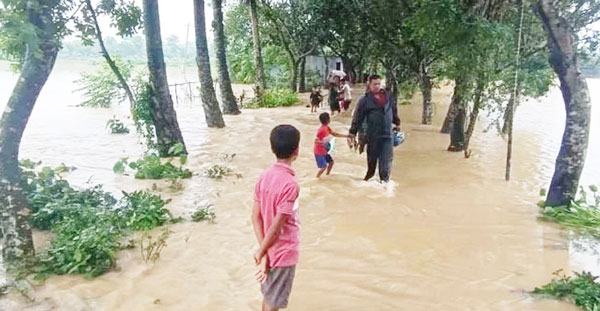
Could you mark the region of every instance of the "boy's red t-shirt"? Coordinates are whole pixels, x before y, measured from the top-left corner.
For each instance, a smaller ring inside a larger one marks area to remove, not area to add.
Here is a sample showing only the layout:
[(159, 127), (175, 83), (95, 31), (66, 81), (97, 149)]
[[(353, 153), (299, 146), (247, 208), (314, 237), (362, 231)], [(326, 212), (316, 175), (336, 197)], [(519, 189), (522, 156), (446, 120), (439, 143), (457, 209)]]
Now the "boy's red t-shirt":
[(270, 267), (289, 267), (297, 264), (299, 255), (299, 238), (300, 224), (298, 214), (298, 206), (299, 187), (295, 179), (295, 174), (291, 167), (286, 164), (280, 163), (275, 163), (271, 168), (260, 175), (255, 187), (254, 201), (260, 205), (260, 213), (263, 223), (263, 234), (266, 235), (273, 222), (276, 215), (281, 213), (289, 215), (288, 219), (283, 225), (276, 241), (267, 251)]
[(315, 155), (327, 155), (328, 153), (324, 139), (332, 133), (332, 132), (331, 128), (327, 125), (322, 125), (317, 132), (317, 139), (315, 142), (314, 151)]

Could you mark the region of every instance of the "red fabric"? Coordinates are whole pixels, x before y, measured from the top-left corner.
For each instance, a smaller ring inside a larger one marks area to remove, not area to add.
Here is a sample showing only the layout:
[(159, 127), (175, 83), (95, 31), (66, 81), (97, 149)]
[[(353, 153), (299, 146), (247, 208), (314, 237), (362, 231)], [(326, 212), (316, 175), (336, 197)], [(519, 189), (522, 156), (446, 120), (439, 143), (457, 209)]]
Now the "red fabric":
[(326, 143), (325, 138), (331, 134), (332, 132), (331, 128), (327, 125), (322, 125), (317, 132), (317, 137), (315, 141), (314, 152), (315, 155), (327, 155), (328, 151), (326, 147)]
[(387, 101), (386, 94), (382, 92), (377, 92), (379, 93), (374, 94), (375, 102), (379, 107), (384, 107)]

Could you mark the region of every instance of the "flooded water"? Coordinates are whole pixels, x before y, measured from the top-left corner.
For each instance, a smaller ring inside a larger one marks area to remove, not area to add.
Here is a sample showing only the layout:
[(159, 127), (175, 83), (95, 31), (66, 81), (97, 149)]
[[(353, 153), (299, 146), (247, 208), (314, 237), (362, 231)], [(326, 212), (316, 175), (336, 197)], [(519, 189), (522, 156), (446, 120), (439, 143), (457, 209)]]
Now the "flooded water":
[[(300, 156), (294, 165), (301, 188), (301, 256), (288, 310), (577, 310), (567, 303), (532, 298), (522, 292), (549, 281), (557, 269), (600, 271), (596, 258), (580, 251), (555, 226), (538, 221), (537, 192), (549, 184), (564, 122), (564, 109), (557, 91), (542, 100), (523, 103), (516, 117), (513, 181), (504, 182), (505, 141), (493, 132), (477, 132), (472, 143), (473, 155), (467, 160), (461, 154), (445, 152), (449, 137), (438, 133), (451, 94), (445, 89), (433, 92), (436, 112), (433, 126), (420, 125), (420, 97), (414, 96), (412, 105), (400, 107), (407, 142), (395, 149), (391, 188), (375, 182), (361, 182), (366, 166), (365, 156), (349, 151), (340, 140), (336, 149), (334, 174), (317, 181), (312, 144), (318, 125), (318, 117), (303, 106), (277, 109), (246, 110), (239, 116), (226, 116), (227, 127), (223, 129), (206, 129), (200, 103), (177, 105), (178, 117), (190, 153), (188, 167), (198, 175), (184, 182), (185, 190), (178, 195), (163, 191), (163, 196), (175, 198), (168, 206), (178, 215), (188, 215), (198, 206), (207, 202), (214, 203), (218, 219), (215, 224), (186, 222), (170, 226), (171, 234), (159, 260), (153, 265), (144, 263), (138, 249), (123, 251), (118, 255), (118, 269), (92, 280), (77, 276), (53, 276), (34, 291), (35, 303), (28, 303), (14, 295), (0, 300), (1, 310), (259, 310), (261, 297), (251, 257), (256, 246), (250, 219), (253, 189), (257, 176), (274, 161), (267, 141), (270, 129), (281, 122), (297, 126), (302, 134)], [(60, 62), (41, 95), (23, 139), (21, 157), (44, 161), (48, 165), (65, 163), (79, 168), (66, 177), (76, 185), (103, 183), (110, 191), (150, 188), (154, 182), (161, 188), (166, 188), (166, 182), (143, 181), (113, 174), (112, 166), (121, 156), (140, 157), (136, 135), (109, 135), (104, 126), (113, 115), (124, 119), (128, 110), (124, 105), (109, 109), (76, 108), (80, 95), (71, 93), (77, 74), (70, 66)], [(590, 147), (582, 184), (600, 182), (599, 109), (595, 109)], [(231, 177), (216, 181), (201, 176), (204, 169), (214, 164), (228, 165), (244, 177)], [(0, 103), (6, 103), (15, 76), (4, 71), (0, 75)], [(334, 116), (331, 127), (343, 133), (349, 128), (350, 115)], [(588, 80), (595, 107), (600, 99), (600, 80)], [(222, 160), (223, 155), (236, 153), (236, 157), (230, 162)], [(178, 79), (174, 70), (171, 82)]]

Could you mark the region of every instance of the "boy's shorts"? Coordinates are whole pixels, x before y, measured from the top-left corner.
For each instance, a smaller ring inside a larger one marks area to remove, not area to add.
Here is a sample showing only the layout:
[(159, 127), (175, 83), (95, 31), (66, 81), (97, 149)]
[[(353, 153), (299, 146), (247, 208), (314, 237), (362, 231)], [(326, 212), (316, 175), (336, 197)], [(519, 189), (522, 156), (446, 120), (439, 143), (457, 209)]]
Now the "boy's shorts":
[(326, 155), (315, 155), (315, 157), (318, 168), (322, 169), (327, 167), (333, 160), (331, 156), (328, 154)]
[(290, 294), (295, 274), (295, 265), (290, 267), (279, 267), (271, 268), (264, 283), (260, 286), (265, 300), (270, 307), (277, 308), (286, 308)]

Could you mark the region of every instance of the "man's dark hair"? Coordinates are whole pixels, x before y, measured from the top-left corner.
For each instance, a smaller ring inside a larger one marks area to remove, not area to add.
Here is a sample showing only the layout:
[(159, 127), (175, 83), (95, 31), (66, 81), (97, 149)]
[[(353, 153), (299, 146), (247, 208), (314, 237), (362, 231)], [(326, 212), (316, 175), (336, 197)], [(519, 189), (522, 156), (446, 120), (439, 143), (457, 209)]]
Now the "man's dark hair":
[(381, 79), (381, 77), (380, 76), (376, 74), (373, 74), (368, 77), (368, 82), (372, 82), (370, 81), (377, 79)]
[(300, 133), (294, 126), (290, 125), (277, 125), (271, 132), (270, 137), (271, 149), (278, 159), (287, 159), (291, 157), (294, 152), (298, 149), (300, 138)]
[(324, 112), (319, 115), (319, 119), (321, 123), (321, 124), (325, 125), (329, 122), (330, 118), (330, 117), (329, 113), (325, 112)]

